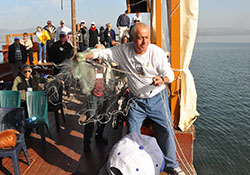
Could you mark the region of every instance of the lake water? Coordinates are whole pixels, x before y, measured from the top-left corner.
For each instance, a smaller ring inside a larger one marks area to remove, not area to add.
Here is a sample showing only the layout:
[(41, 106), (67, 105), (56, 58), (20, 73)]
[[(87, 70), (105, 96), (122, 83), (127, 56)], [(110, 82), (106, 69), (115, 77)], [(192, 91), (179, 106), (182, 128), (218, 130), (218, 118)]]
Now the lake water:
[(194, 147), (194, 165), (197, 171), (198, 175), (250, 175), (250, 87), (250, 43), (197, 43), (195, 47), (193, 56), (190, 67), (195, 79), (198, 98), (198, 110), (200, 115), (195, 122), (196, 136)]

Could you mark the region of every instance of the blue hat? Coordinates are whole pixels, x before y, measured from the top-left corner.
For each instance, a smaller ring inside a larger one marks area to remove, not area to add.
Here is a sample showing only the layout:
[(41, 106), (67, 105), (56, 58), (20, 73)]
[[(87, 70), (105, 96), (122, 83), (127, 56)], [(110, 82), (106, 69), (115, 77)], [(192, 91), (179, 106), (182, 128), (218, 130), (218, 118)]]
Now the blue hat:
[(15, 37), (14, 40), (20, 40), (19, 37)]

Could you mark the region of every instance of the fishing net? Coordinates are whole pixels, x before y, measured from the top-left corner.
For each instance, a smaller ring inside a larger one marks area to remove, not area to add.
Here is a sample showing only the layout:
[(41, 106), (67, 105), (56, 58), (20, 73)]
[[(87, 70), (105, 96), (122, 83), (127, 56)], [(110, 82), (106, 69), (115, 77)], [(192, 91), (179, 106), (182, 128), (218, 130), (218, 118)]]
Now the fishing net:
[[(118, 122), (126, 120), (127, 110), (128, 112), (128, 106), (130, 103), (128, 94), (129, 92), (127, 85), (127, 79), (125, 73), (119, 71), (119, 65), (103, 61), (100, 63), (96, 60), (88, 60), (84, 57), (98, 51), (101, 49), (92, 49), (87, 51), (78, 53), (77, 62), (72, 61), (72, 59), (66, 60), (62, 64), (53, 65), (58, 69), (60, 69), (60, 71), (57, 75), (53, 77), (54, 80), (50, 82), (45, 85), (45, 92), (47, 92), (49, 102), (56, 105), (56, 104), (60, 103), (59, 85), (58, 81), (61, 80), (64, 82), (64, 91), (66, 95), (68, 103), (66, 105), (64, 102), (64, 107), (68, 108), (69, 102), (72, 102), (77, 99), (82, 101), (82, 107), (75, 109), (78, 112), (75, 114), (79, 116), (79, 125), (85, 125), (91, 122), (98, 122), (102, 124), (107, 124), (112, 118), (112, 125), (113, 127), (117, 126)], [(87, 98), (92, 94), (96, 82), (96, 78), (99, 76), (96, 69), (104, 69), (104, 78), (103, 85), (105, 89), (103, 96), (103, 98), (105, 105), (105, 110), (93, 109), (89, 108), (87, 104), (94, 103)], [(87, 115), (88, 113), (93, 114), (95, 115)], [(80, 97), (84, 97), (81, 100)]]

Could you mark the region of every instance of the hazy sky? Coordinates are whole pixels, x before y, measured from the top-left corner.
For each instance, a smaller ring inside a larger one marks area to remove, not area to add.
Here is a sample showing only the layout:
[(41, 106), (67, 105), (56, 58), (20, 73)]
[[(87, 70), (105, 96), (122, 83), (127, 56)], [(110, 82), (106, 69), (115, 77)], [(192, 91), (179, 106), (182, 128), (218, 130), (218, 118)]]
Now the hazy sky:
[[(51, 19), (55, 26), (59, 26), (59, 19), (64, 19), (69, 27), (71, 23), (70, 0), (63, 0), (65, 9), (61, 10), (61, 0), (1, 0), (0, 13), (0, 28), (11, 29), (17, 29), (32, 28), (38, 25), (44, 26), (47, 20)], [(230, 27), (231, 28), (250, 28), (250, 9), (249, 11), (250, 4), (250, 0), (200, 0), (200, 10), (199, 27), (202, 28)], [(82, 19), (86, 20), (89, 25), (93, 20), (99, 25), (103, 25), (108, 22), (110, 22), (114, 25), (119, 14), (123, 13), (126, 8), (126, 0), (76, 0), (76, 9), (77, 19), (78, 23)], [(148, 20), (149, 15), (143, 15), (143, 21)]]

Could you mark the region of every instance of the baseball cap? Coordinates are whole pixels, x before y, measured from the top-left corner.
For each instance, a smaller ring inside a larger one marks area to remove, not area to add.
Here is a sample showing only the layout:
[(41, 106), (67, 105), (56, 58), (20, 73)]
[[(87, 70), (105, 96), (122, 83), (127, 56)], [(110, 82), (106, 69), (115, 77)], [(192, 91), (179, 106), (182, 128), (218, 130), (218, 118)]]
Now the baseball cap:
[(85, 20), (81, 20), (81, 23), (86, 23)]
[(91, 22), (91, 25), (95, 25), (96, 23), (95, 22)]
[(66, 22), (64, 20), (60, 20), (60, 24), (64, 24)]
[(17, 37), (14, 37), (14, 40), (20, 40), (19, 37), (15, 36)]
[(63, 31), (61, 31), (59, 36), (61, 37), (66, 36), (66, 33)]
[(140, 22), (140, 18), (135, 18), (134, 22), (135, 21), (136, 21)]
[(165, 163), (163, 154), (155, 138), (137, 133), (132, 132), (124, 137), (118, 142), (114, 145), (110, 153), (108, 162), (107, 163), (107, 170), (111, 175), (113, 172), (113, 168), (117, 169), (124, 175), (136, 174), (151, 175), (158, 175), (163, 170)]

